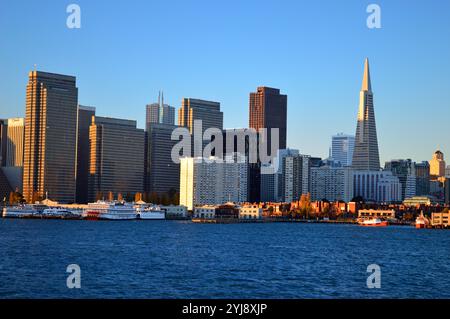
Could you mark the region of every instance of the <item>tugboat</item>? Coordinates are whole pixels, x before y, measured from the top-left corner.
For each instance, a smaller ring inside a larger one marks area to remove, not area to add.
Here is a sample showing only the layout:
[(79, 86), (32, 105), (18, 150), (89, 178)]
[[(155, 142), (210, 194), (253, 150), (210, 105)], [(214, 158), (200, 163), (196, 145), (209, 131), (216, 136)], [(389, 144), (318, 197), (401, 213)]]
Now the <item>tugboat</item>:
[(360, 226), (371, 227), (385, 227), (389, 225), (390, 224), (386, 221), (383, 221), (378, 218), (372, 218), (368, 219), (361, 219), (357, 222)]
[(428, 219), (423, 215), (423, 210), (421, 213), (416, 219), (415, 225), (416, 229), (423, 229), (428, 227), (430, 223)]

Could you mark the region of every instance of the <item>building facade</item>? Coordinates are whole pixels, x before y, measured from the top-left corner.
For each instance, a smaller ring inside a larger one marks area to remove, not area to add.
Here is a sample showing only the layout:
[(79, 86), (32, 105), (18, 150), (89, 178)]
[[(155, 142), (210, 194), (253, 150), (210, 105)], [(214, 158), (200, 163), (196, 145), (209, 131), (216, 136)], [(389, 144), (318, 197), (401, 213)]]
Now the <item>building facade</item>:
[(78, 94), (75, 77), (32, 70), (29, 74), (29, 80), (27, 85), (25, 127), (24, 149), (23, 194), (27, 202), (32, 202), (47, 195), (52, 200), (64, 203), (75, 201), (75, 185), (77, 118)]
[(430, 174), (434, 180), (435, 179), (442, 177), (446, 177), (445, 176), (446, 163), (444, 159), (444, 154), (439, 150), (437, 150), (433, 155), (433, 156), (429, 163), (430, 165)]
[(355, 138), (355, 146), (353, 155), (352, 166), (355, 170), (361, 170), (376, 171), (380, 170), (380, 165), (378, 143), (375, 117), (373, 95), (371, 84), (369, 65), (368, 58), (365, 62), (362, 86), (360, 93), (360, 101), (358, 115), (357, 126)]
[(89, 185), (89, 156), (90, 152), (89, 135), (90, 127), (92, 123), (92, 119), (95, 115), (95, 109), (94, 107), (78, 105), (77, 128), (77, 156), (76, 179), (76, 202), (82, 204), (88, 203), (89, 193), (88, 189)]
[(354, 196), (353, 195), (353, 173), (350, 167), (342, 167), (323, 166), (319, 167), (311, 167), (311, 186), (310, 188), (311, 200), (316, 201), (320, 201), (325, 199), (331, 202), (339, 201), (350, 202)]
[(189, 210), (198, 205), (220, 205), (229, 202), (234, 202), (238, 203), (247, 201), (247, 180), (248, 168), (245, 156), (237, 155), (225, 156), (225, 161), (212, 157), (208, 159), (200, 158), (185, 157), (180, 159), (180, 205), (186, 206)]
[(332, 136), (331, 156), (332, 160), (333, 160), (339, 163), (343, 166), (351, 166), (352, 162), (355, 144), (355, 137), (351, 135), (347, 135), (342, 133)]
[(160, 124), (175, 125), (175, 108), (169, 105), (164, 103), (164, 96), (163, 92), (159, 92), (158, 103), (153, 103), (146, 106), (146, 129), (147, 131), (150, 124)]
[(417, 183), (416, 178), (416, 164), (409, 159), (405, 160), (392, 160), (385, 163), (385, 170), (391, 171), (393, 175), (398, 177), (399, 180), (402, 185), (402, 200), (416, 196), (416, 187)]
[(185, 98), (182, 100), (182, 104), (178, 114), (178, 122), (179, 126), (188, 128), (191, 134), (195, 133), (194, 132), (194, 123), (197, 119), (202, 121), (202, 135), (206, 129), (211, 128), (215, 128), (223, 130), (223, 114), (220, 110), (220, 103), (216, 102), (203, 100), (190, 98)]
[(136, 128), (136, 121), (101, 117), (95, 116), (90, 127), (89, 135), (90, 139), (89, 187), (89, 200), (91, 202), (106, 196), (111, 191), (116, 197), (119, 193), (124, 196), (128, 194), (132, 195), (143, 192), (144, 184), (144, 152), (145, 134), (144, 130)]
[[(258, 130), (264, 128), (268, 130), (267, 135), (267, 144), (270, 148), (271, 142), (271, 138), (270, 129), (275, 128), (279, 128), (279, 149), (286, 149), (287, 141), (287, 95), (280, 94), (280, 90), (278, 89), (266, 87), (258, 87), (256, 92), (250, 93), (249, 106), (249, 127)], [(268, 147), (268, 154), (275, 156), (278, 150), (270, 150)]]
[(178, 142), (171, 139), (171, 135), (176, 126), (172, 125), (151, 123), (147, 127), (146, 168), (145, 172), (146, 178), (145, 185), (146, 183), (145, 191), (150, 193), (167, 194), (171, 192), (178, 193), (180, 184), (180, 165), (174, 162), (171, 157), (172, 148)]
[(402, 185), (397, 177), (393, 175), (391, 171), (353, 171), (353, 193), (354, 197), (362, 197), (365, 201), (383, 203), (402, 202)]
[(7, 136), (6, 149), (6, 161), (5, 166), (12, 167), (23, 167), (23, 161), (24, 139), (24, 118), (13, 118), (8, 120)]
[(428, 162), (425, 161), (421, 163), (415, 163), (416, 181), (416, 195), (419, 196), (425, 196), (430, 194), (430, 166)]
[(296, 155), (290, 155), (282, 157), (281, 176), (279, 179), (281, 182), (281, 190), (280, 192), (281, 196), (280, 201), (289, 203), (300, 199), (301, 195), (309, 193), (310, 179), (310, 156), (298, 154)]

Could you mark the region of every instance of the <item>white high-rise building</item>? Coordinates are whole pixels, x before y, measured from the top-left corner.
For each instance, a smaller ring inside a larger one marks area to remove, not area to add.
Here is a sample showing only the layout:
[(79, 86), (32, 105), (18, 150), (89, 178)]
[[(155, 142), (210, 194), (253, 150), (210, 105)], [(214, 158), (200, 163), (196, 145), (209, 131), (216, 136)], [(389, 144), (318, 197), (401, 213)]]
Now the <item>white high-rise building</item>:
[(332, 136), (331, 157), (333, 161), (339, 162), (343, 166), (352, 166), (352, 161), (355, 144), (355, 137), (351, 135), (347, 135), (342, 133)]
[(321, 200), (325, 199), (331, 202), (340, 201), (350, 202), (353, 197), (353, 171), (348, 167), (342, 167), (322, 166), (320, 167), (315, 167), (311, 168), (311, 184), (310, 191), (312, 200)]
[(212, 157), (208, 159), (187, 157), (180, 159), (180, 205), (184, 205), (190, 210), (199, 205), (220, 205), (229, 202), (234, 202), (238, 203), (247, 201), (247, 186), (248, 166), (245, 156), (234, 154), (235, 155), (225, 157), (223, 161), (216, 157)]
[(360, 196), (366, 201), (371, 201), (381, 203), (402, 202), (402, 185), (398, 177), (394, 176), (391, 171), (383, 171), (353, 171), (353, 194), (355, 197)]
[(310, 156), (298, 154), (293, 155), (289, 155), (282, 158), (282, 163), (281, 176), (279, 179), (281, 182), (281, 188), (279, 201), (281, 201), (289, 203), (300, 199), (301, 195), (309, 193), (310, 162)]

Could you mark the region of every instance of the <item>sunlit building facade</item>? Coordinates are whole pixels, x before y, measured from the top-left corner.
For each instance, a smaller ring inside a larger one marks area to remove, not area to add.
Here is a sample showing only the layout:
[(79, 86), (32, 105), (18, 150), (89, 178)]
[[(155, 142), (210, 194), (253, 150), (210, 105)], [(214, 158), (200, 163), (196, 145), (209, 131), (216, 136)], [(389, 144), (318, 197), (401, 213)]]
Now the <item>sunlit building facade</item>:
[(31, 71), (29, 75), (26, 94), (26, 104), (24, 150), (23, 189), (23, 194), (27, 202), (32, 202), (37, 199), (43, 198), (47, 195), (52, 200), (64, 203), (74, 202), (76, 189), (75, 178), (76, 163), (78, 90), (75, 77), (38, 71)]
[(134, 196), (134, 194), (143, 192), (144, 184), (144, 152), (145, 134), (144, 130), (136, 128), (136, 121), (95, 116), (90, 127), (89, 135), (90, 139), (89, 185), (89, 200), (91, 202), (106, 196), (110, 191), (116, 197), (119, 193), (123, 195), (129, 194)]

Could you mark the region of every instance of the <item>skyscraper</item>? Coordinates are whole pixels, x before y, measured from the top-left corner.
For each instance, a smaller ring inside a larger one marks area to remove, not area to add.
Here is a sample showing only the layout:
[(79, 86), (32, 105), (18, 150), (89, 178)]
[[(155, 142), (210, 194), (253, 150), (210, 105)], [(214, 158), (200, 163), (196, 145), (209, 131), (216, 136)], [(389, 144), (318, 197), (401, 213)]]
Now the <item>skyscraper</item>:
[(430, 193), (430, 167), (429, 162), (425, 161), (421, 163), (415, 163), (416, 181), (416, 195), (419, 196), (429, 195)]
[(143, 192), (144, 184), (144, 150), (145, 134), (144, 130), (136, 128), (136, 121), (95, 116), (90, 127), (90, 151), (89, 184), (89, 200), (92, 201), (106, 196), (111, 191), (116, 197), (120, 192), (123, 196)]
[(89, 175), (89, 154), (90, 150), (89, 139), (89, 131), (93, 116), (95, 116), (95, 109), (94, 107), (78, 105), (77, 130), (77, 157), (76, 180), (76, 203), (88, 203), (88, 187), (89, 183), (88, 179)]
[(6, 161), (5, 166), (12, 167), (23, 167), (23, 160), (24, 138), (24, 118), (13, 118), (8, 120), (7, 138), (6, 149)]
[(313, 167), (311, 169), (311, 187), (310, 185), (311, 200), (315, 200), (320, 201), (325, 199), (331, 202), (336, 201), (341, 201), (350, 202), (353, 197), (353, 176), (352, 169), (348, 167), (334, 167), (326, 165), (327, 166)]
[(339, 163), (343, 166), (351, 166), (352, 164), (353, 155), (355, 143), (355, 137), (341, 133), (333, 136), (332, 137), (331, 158), (335, 161)]
[[(261, 129), (266, 129), (267, 139), (265, 140), (258, 134), (258, 141), (262, 140), (267, 146), (267, 155), (273, 158), (277, 156), (278, 150), (286, 149), (287, 141), (287, 95), (281, 95), (279, 89), (264, 87), (258, 87), (256, 92), (251, 92), (249, 98), (249, 127), (258, 131)], [(261, 163), (250, 163), (249, 177), (249, 200), (252, 202), (258, 202), (261, 200), (261, 184), (269, 186), (268, 182), (266, 177), (261, 178)], [(272, 141), (271, 128), (278, 128), (279, 135), (278, 148), (273, 150), (271, 146)], [(258, 155), (260, 151), (258, 145)], [(262, 190), (264, 194), (267, 190)]]
[(220, 205), (230, 201), (238, 203), (247, 202), (247, 175), (248, 171), (245, 156), (238, 154), (234, 154), (225, 156), (224, 160), (213, 157), (207, 160), (200, 158), (191, 158), (185, 157), (180, 159), (180, 204), (186, 206), (190, 211), (197, 205)]
[(155, 123), (171, 125), (175, 125), (175, 108), (169, 105), (164, 103), (164, 96), (163, 92), (159, 92), (158, 101), (157, 103), (150, 104), (146, 106), (146, 130), (148, 130), (148, 126)]
[(416, 177), (416, 167), (415, 163), (411, 161), (411, 158), (406, 160), (392, 160), (385, 163), (385, 170), (391, 171), (393, 175), (398, 177), (399, 180), (402, 185), (402, 200), (416, 196), (416, 184), (417, 186)]
[(195, 133), (194, 132), (194, 120), (202, 120), (202, 135), (206, 129), (211, 128), (217, 128), (223, 131), (223, 114), (220, 110), (220, 103), (216, 102), (201, 100), (200, 99), (184, 98), (182, 101), (182, 105), (179, 111), (178, 120), (179, 126), (188, 128), (191, 134)]
[(444, 159), (444, 154), (439, 150), (437, 150), (433, 155), (432, 160), (429, 162), (430, 166), (430, 175), (434, 178), (445, 177), (445, 173), (446, 163)]
[(171, 140), (171, 135), (176, 126), (165, 124), (150, 123), (147, 127), (146, 168), (146, 185), (145, 190), (150, 193), (167, 194), (171, 192), (178, 193), (179, 191), (180, 165), (173, 162), (171, 155), (172, 149), (177, 142), (176, 140)]
[[(280, 94), (280, 90), (278, 89), (266, 87), (258, 87), (256, 92), (250, 93), (249, 106), (249, 127), (258, 130), (264, 128), (268, 130), (267, 134), (267, 142), (270, 148), (271, 139), (270, 128), (279, 128), (279, 149), (286, 149), (287, 132), (287, 95)], [(267, 153), (276, 156), (278, 150), (270, 150), (272, 151)]]
[(29, 80), (27, 85), (26, 106), (24, 152), (23, 193), (26, 201), (31, 202), (39, 198), (44, 198), (47, 192), (50, 199), (60, 202), (75, 202), (75, 191), (76, 137), (78, 94), (75, 77), (32, 70), (29, 74)]
[(380, 165), (378, 144), (373, 99), (373, 94), (371, 84), (369, 65), (368, 59), (365, 59), (364, 73), (360, 95), (360, 100), (357, 125), (355, 140), (355, 147), (353, 155), (352, 167), (356, 170), (365, 170), (376, 171), (380, 169)]
[(281, 192), (278, 194), (281, 195), (280, 201), (287, 202), (292, 202), (300, 199), (301, 195), (309, 193), (310, 169), (310, 156), (297, 154), (295, 155), (287, 155), (281, 159), (282, 163), (280, 179), (281, 183)]

